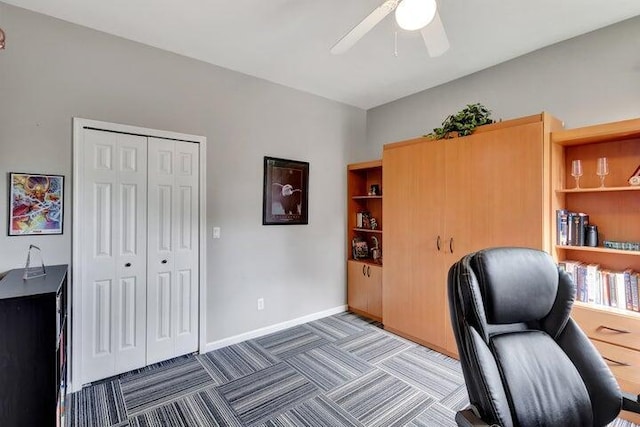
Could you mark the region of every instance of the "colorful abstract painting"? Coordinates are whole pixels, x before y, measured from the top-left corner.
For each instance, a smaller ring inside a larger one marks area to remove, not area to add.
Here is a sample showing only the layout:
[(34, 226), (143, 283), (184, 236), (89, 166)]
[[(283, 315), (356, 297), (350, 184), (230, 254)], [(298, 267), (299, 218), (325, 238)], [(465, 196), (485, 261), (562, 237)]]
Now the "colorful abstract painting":
[(10, 173), (10, 200), (9, 235), (13, 236), (22, 235), (62, 234), (63, 220), (63, 198), (64, 176), (17, 173)]

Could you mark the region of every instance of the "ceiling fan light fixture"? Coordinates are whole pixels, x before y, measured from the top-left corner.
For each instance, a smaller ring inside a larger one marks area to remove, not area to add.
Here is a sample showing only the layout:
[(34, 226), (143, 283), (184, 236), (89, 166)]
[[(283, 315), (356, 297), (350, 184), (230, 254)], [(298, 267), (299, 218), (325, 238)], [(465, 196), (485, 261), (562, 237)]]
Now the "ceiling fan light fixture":
[(397, 23), (402, 29), (410, 31), (421, 29), (430, 23), (433, 19), (436, 13), (437, 5), (435, 0), (402, 0), (398, 5), (395, 11), (395, 15)]

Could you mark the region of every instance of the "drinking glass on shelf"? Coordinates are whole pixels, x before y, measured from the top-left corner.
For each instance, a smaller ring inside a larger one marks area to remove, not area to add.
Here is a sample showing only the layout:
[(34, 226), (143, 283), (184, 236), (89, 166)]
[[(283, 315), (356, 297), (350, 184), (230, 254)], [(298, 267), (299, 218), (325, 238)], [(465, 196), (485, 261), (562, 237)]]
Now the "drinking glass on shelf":
[(579, 188), (579, 180), (583, 173), (582, 165), (581, 160), (573, 160), (572, 163), (572, 168), (571, 175), (575, 178), (576, 184), (576, 189)]
[(600, 180), (600, 187), (605, 187), (604, 182), (605, 178), (609, 173), (609, 168), (608, 161), (606, 157), (602, 157), (597, 159), (597, 170), (596, 174), (599, 176)]

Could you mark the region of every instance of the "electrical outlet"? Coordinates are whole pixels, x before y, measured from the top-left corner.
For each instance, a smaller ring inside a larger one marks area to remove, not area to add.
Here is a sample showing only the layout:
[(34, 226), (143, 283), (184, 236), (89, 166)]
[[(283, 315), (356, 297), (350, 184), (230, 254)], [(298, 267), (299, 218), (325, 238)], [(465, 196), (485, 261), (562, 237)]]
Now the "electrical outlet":
[(213, 227), (213, 238), (216, 239), (220, 239), (221, 234), (221, 230), (220, 227)]
[(257, 301), (257, 310), (263, 310), (264, 308), (264, 298), (259, 298)]

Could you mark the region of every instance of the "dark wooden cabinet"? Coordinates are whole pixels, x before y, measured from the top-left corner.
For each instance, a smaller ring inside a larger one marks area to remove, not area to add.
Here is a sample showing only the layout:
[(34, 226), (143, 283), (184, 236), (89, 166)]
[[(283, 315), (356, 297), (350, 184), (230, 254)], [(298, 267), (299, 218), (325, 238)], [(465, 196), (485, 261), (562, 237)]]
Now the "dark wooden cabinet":
[(23, 280), (24, 269), (11, 270), (0, 282), (0, 426), (48, 426), (63, 425), (67, 359), (66, 355), (67, 303), (67, 265), (46, 266), (46, 276)]

